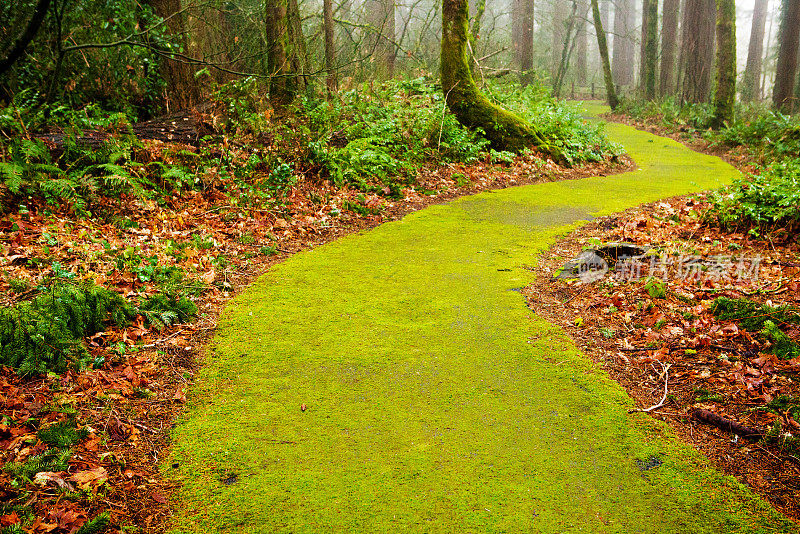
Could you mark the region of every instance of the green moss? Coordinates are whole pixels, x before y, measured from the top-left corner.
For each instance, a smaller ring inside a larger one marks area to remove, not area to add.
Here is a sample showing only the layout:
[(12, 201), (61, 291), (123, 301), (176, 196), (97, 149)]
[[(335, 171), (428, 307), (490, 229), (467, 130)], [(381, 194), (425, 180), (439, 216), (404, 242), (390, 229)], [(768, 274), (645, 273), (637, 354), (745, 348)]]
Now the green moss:
[[(294, 256), (274, 267), (228, 306), (189, 403), (188, 415), (174, 433), (174, 447), (163, 469), (182, 485), (173, 527), (176, 532), (572, 532), (783, 532), (790, 528), (770, 507), (735, 481), (708, 468), (703, 458), (673, 438), (666, 427), (642, 414), (627, 414), (633, 403), (626, 393), (580, 353), (564, 332), (536, 317), (515, 290), (533, 280), (525, 266), (535, 264), (537, 254), (588, 218), (660, 198), (714, 187), (730, 180), (736, 172), (718, 159), (696, 154), (671, 141), (615, 125), (608, 128), (612, 137), (624, 144), (643, 169), (617, 176), (540, 184), (479, 194), (408, 215), (403, 219)], [(655, 456), (663, 464), (643, 471), (639, 466)], [(237, 473), (232, 484), (221, 482), (220, 473)]]

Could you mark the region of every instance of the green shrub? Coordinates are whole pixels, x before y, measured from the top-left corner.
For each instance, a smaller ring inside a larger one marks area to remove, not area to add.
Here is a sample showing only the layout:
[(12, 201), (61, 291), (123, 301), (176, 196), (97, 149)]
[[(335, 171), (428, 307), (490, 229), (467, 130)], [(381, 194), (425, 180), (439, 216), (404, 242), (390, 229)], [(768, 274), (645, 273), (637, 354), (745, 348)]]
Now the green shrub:
[(37, 438), (51, 447), (64, 448), (70, 448), (88, 435), (87, 429), (77, 429), (74, 421), (66, 420), (41, 429), (37, 433)]
[(92, 284), (76, 285), (60, 281), (32, 300), (0, 311), (0, 364), (12, 367), (23, 375), (65, 370), (69, 361), (88, 356), (86, 349), (82, 344), (82, 338), (105, 329), (105, 325), (111, 322), (122, 325), (135, 316), (135, 311), (119, 294)]
[(726, 230), (738, 230), (756, 228), (762, 231), (771, 231), (782, 227), (791, 234), (800, 229), (800, 159), (792, 159), (771, 164), (760, 174), (750, 175), (739, 180), (711, 196), (712, 207), (704, 214), (704, 220), (717, 225)]
[(712, 313), (719, 319), (725, 321), (735, 321), (747, 330), (753, 332), (759, 331), (763, 329), (767, 321), (782, 323), (800, 323), (800, 316), (789, 306), (776, 307), (760, 304), (748, 299), (732, 299), (725, 297), (718, 297), (711, 308)]
[(110, 522), (110, 516), (107, 512), (103, 512), (93, 519), (89, 520), (83, 524), (76, 534), (99, 534), (105, 530)]
[(174, 295), (170, 295), (163, 293), (159, 293), (148, 298), (139, 308), (139, 312), (147, 319), (148, 323), (160, 329), (166, 326), (180, 322), (186, 322), (190, 319), (195, 316), (198, 310), (197, 306), (185, 296)]

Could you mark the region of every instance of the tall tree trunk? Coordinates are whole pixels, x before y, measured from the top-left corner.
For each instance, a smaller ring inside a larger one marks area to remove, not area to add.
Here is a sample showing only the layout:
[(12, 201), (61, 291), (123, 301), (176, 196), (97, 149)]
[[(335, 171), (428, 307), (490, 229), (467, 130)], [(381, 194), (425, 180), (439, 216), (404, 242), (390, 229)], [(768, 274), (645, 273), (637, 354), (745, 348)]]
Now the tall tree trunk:
[(392, 77), (394, 73), (396, 55), (395, 38), (395, 5), (394, 0), (367, 0), (364, 5), (372, 25), (377, 32), (370, 41), (370, 47), (374, 51), (376, 68), (380, 76)]
[(743, 100), (750, 101), (760, 98), (761, 92), (761, 82), (762, 62), (767, 14), (768, 0), (756, 0), (754, 8), (748, 51), (747, 62), (742, 81), (741, 93)]
[(336, 55), (334, 35), (334, 30), (333, 9), (332, 0), (323, 0), (323, 18), (325, 51), (325, 59), (327, 74), (326, 84), (327, 92), (329, 96), (338, 92), (338, 74), (336, 64)]
[(779, 38), (779, 47), (773, 96), (773, 103), (775, 107), (784, 112), (791, 112), (793, 105), (793, 96), (798, 60), (798, 48), (800, 44), (800, 0), (783, 0), (782, 17)]
[(297, 74), (293, 67), (294, 62), (290, 61), (291, 49), (287, 13), (288, 0), (266, 0), (265, 14), (266, 30), (268, 43), (267, 50), (270, 77), (269, 90), (270, 105), (279, 113), (294, 100), (298, 88)]
[(520, 21), (519, 65), (522, 72), (521, 81), (523, 86), (529, 84), (532, 79), (533, 60), (534, 50), (534, 0), (522, 0), (521, 5), (522, 11)]
[(707, 102), (710, 95), (714, 55), (716, 9), (715, 0), (687, 0), (684, 13), (682, 39), (682, 54), (684, 61), (683, 75), (682, 100), (686, 102), (699, 103)]
[(604, 78), (608, 102), (612, 110), (615, 110), (618, 105), (618, 100), (612, 74), (605, 31), (603, 26), (601, 14), (598, 5), (598, 0), (591, 0), (591, 5), (596, 35), (603, 68)]
[(680, 7), (680, 0), (664, 0), (662, 20), (662, 37), (661, 54), (660, 77), (659, 81), (660, 95), (665, 96), (669, 94), (674, 88), (675, 58), (677, 47), (678, 18)]
[(633, 0), (616, 0), (614, 18), (613, 61), (612, 69), (615, 83), (624, 86), (632, 85), (633, 79), (634, 51), (633, 32), (635, 24), (635, 11), (633, 5)]
[(532, 126), (516, 115), (493, 104), (478, 90), (471, 73), (467, 48), (468, 36), (468, 0), (443, 0), (442, 6), (441, 75), (442, 88), (448, 106), (460, 123), (470, 128), (481, 128), (495, 149), (504, 150), (519, 150), (531, 146), (538, 146), (547, 152), (556, 155), (558, 151), (550, 147), (538, 131)]
[(734, 109), (736, 90), (736, 39), (735, 0), (716, 0), (717, 17), (716, 26), (717, 53), (716, 58), (716, 73), (715, 80), (716, 90), (712, 123), (712, 128), (721, 128), (725, 122), (732, 122), (734, 114)]
[(641, 87), (644, 98), (648, 100), (655, 100), (656, 92), (656, 78), (658, 54), (657, 32), (658, 30), (658, 0), (643, 0), (642, 45), (641, 49), (642, 51), (640, 67)]
[[(168, 58), (162, 56), (161, 63), (161, 74), (167, 84), (167, 107), (175, 109), (188, 108), (196, 104), (199, 100), (199, 88), (192, 71), (191, 65)], [(149, 0), (149, 3), (156, 15), (166, 20), (166, 27), (168, 32), (181, 46), (183, 54), (187, 49), (188, 45), (185, 18), (181, 10), (181, 0)]]

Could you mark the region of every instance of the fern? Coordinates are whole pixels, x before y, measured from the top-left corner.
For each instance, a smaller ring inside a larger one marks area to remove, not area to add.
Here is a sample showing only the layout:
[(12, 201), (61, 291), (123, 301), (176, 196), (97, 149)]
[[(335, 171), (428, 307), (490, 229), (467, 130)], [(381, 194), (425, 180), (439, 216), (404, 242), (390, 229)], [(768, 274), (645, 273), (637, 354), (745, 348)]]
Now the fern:
[(85, 428), (77, 429), (73, 421), (63, 421), (42, 429), (37, 432), (37, 438), (51, 447), (64, 448), (71, 447), (87, 436), (88, 432)]
[(105, 531), (110, 521), (110, 517), (107, 512), (103, 512), (91, 520), (87, 520), (75, 534), (98, 534)]
[(126, 324), (137, 312), (118, 294), (93, 284), (75, 285), (59, 282), (48, 291), (27, 302), (0, 311), (0, 365), (9, 365), (23, 375), (33, 375), (51, 371), (59, 372), (66, 369), (67, 363), (86, 356), (86, 350), (82, 343), (82, 338), (103, 330), (109, 321), (121, 325)]
[(28, 480), (32, 480), (38, 472), (49, 471), (58, 472), (67, 470), (68, 466), (68, 461), (73, 453), (68, 449), (61, 449), (53, 448), (41, 454), (28, 458), (25, 463), (15, 462), (9, 462), (3, 469), (15, 478), (23, 478)]

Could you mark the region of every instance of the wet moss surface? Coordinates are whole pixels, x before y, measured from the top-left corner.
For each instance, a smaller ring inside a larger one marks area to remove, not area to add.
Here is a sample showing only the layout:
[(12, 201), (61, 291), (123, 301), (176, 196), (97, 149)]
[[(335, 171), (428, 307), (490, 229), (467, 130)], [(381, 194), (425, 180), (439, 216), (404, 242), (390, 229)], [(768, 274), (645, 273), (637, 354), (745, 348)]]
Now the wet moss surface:
[(536, 317), (516, 289), (529, 283), (538, 252), (587, 219), (664, 197), (716, 187), (730, 181), (737, 172), (719, 159), (691, 152), (673, 141), (610, 124), (608, 133), (625, 147), (642, 169), (621, 175), (534, 185), (478, 194), (408, 215), (403, 219), (295, 256), (272, 269), (229, 305), (191, 397), (188, 413), (175, 432), (173, 449), (164, 469), (180, 484), (174, 532), (475, 532), (789, 532), (793, 527), (736, 481), (709, 468), (699, 455), (675, 440), (663, 424), (627, 411), (634, 405), (624, 391), (581, 354), (561, 330)]

